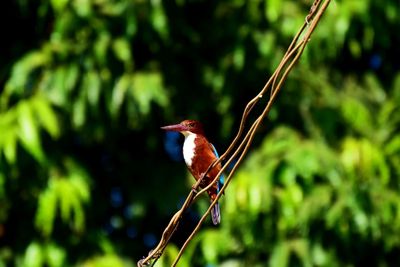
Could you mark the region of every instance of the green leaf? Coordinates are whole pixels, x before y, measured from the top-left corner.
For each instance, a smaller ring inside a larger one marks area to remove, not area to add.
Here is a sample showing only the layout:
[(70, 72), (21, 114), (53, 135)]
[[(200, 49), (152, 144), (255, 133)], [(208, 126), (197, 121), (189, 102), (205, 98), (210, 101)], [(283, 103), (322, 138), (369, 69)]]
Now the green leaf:
[[(4, 152), (4, 154), (6, 158), (9, 163), (14, 164), (16, 160), (17, 144), (17, 133), (14, 128), (9, 128), (8, 132), (4, 134), (3, 140), (4, 142), (3, 146)], [(0, 147), (1, 149), (1, 145)]]
[(290, 251), (289, 247), (287, 243), (283, 242), (284, 243), (279, 243), (276, 245), (275, 246), (272, 252), (272, 254), (269, 260), (269, 266), (280, 267), (287, 267), (288, 265), (288, 263)]
[(399, 155), (400, 153), (400, 135), (395, 135), (385, 146), (385, 152), (389, 155), (395, 155), (395, 154)]
[(43, 257), (43, 253), (42, 248), (38, 243), (34, 242), (30, 243), (25, 252), (23, 264), (23, 267), (42, 267), (44, 262)]
[(43, 97), (37, 96), (32, 101), (32, 106), (37, 115), (38, 118), (40, 122), (49, 134), (54, 138), (58, 138), (60, 134), (60, 128), (58, 120), (54, 110), (51, 107), (50, 103)]
[(64, 222), (68, 222), (69, 220), (72, 216), (72, 211), (75, 206), (75, 203), (80, 200), (78, 200), (73, 190), (73, 189), (67, 179), (63, 178), (59, 179), (57, 179), (53, 182), (55, 182), (56, 191), (60, 206), (61, 217)]
[[(70, 72), (66, 66), (63, 65), (58, 67), (54, 70), (50, 72), (44, 74), (45, 76), (45, 86), (41, 86), (47, 96), (53, 104), (63, 107), (69, 104), (69, 94), (73, 88), (72, 81), (74, 76)], [(70, 82), (66, 81), (70, 80)], [(70, 74), (72, 78), (70, 76), (69, 78)]]
[(290, 151), (290, 149), (299, 145), (300, 139), (299, 134), (292, 129), (285, 127), (279, 127), (271, 133), (271, 135), (263, 141), (262, 147), (263, 153), (267, 156), (277, 156), (282, 153)]
[(353, 128), (359, 132), (364, 134), (372, 132), (373, 122), (370, 111), (368, 109), (363, 103), (358, 100), (354, 98), (344, 98), (341, 106), (343, 115), (345, 119)]
[(45, 245), (45, 253), (46, 263), (47, 263), (49, 267), (60, 267), (65, 266), (66, 257), (66, 253), (64, 249), (52, 243)]
[(125, 97), (131, 82), (131, 78), (129, 75), (125, 74), (122, 76), (117, 80), (113, 89), (110, 104), (110, 112), (113, 118), (118, 117), (116, 116), (120, 113), (121, 107), (125, 99)]
[(94, 53), (96, 60), (102, 64), (102, 65), (106, 63), (107, 61), (107, 52), (110, 46), (111, 42), (111, 38), (109, 33), (105, 31), (102, 31), (97, 38), (94, 43)]
[(19, 129), (18, 133), (20, 141), (25, 148), (34, 158), (40, 162), (44, 161), (44, 156), (41, 145), (38, 126), (33, 114), (32, 109), (28, 102), (21, 102), (18, 106), (18, 117)]
[(78, 128), (82, 127), (85, 123), (86, 119), (86, 101), (85, 97), (81, 95), (73, 104), (72, 120), (74, 127)]
[(275, 22), (278, 18), (281, 13), (282, 9), (282, 0), (267, 0), (265, 6), (265, 10), (267, 19), (271, 22)]
[(295, 183), (296, 181), (296, 172), (294, 168), (290, 166), (285, 166), (281, 168), (281, 169), (278, 173), (279, 181), (281, 181), (284, 185), (289, 186)]
[(303, 142), (302, 144), (295, 149), (288, 152), (287, 159), (290, 165), (293, 166), (295, 173), (310, 181), (312, 178), (314, 176), (320, 172), (321, 164), (321, 160), (317, 153), (322, 149), (314, 147), (312, 143)]
[(308, 240), (304, 239), (296, 239), (290, 241), (290, 245), (293, 252), (294, 251), (298, 257), (302, 262), (302, 266), (307, 267), (309, 266), (310, 267), (312, 266), (310, 259), (310, 253)]
[(249, 207), (253, 214), (258, 214), (261, 210), (262, 212), (262, 206), (265, 204), (264, 201), (262, 189), (263, 188), (259, 187), (263, 185), (259, 183), (258, 184), (256, 183), (252, 185), (250, 185), (249, 192)]
[(27, 85), (29, 76), (32, 72), (36, 69), (47, 64), (50, 59), (48, 54), (43, 51), (36, 51), (27, 54), (19, 61), (14, 65), (10, 78), (5, 85), (6, 89), (9, 93), (13, 92), (19, 94), (21, 94), (25, 89)]
[(117, 58), (123, 62), (127, 63), (131, 63), (132, 62), (132, 58), (130, 45), (128, 41), (126, 39), (122, 38), (117, 38), (119, 39), (114, 40), (113, 45), (113, 50)]
[(72, 2), (76, 12), (79, 16), (84, 17), (90, 17), (90, 16), (92, 13), (92, 1), (88, 0), (73, 0)]
[(52, 174), (49, 180), (48, 186), (40, 195), (38, 204), (38, 208), (35, 219), (36, 227), (42, 231), (44, 235), (49, 236), (52, 231), (57, 209), (57, 207), (60, 211), (62, 222), (72, 225), (73, 229), (80, 232), (84, 230), (85, 219), (84, 204), (88, 202), (90, 198), (90, 189), (87, 180), (88, 175), (84, 169), (71, 160), (67, 159), (65, 162), (65, 174), (63, 175), (61, 170), (56, 169), (52, 170)]
[(167, 16), (166, 16), (162, 5), (160, 0), (155, 0), (157, 1), (152, 1), (153, 6), (152, 13), (152, 17), (151, 21), (154, 28), (160, 35), (163, 39), (167, 37), (169, 33)]
[(59, 12), (63, 10), (68, 2), (70, 1), (66, 0), (51, 0), (51, 3), (55, 11)]
[(221, 239), (221, 236), (215, 231), (207, 231), (202, 237), (201, 248), (206, 261), (209, 263), (216, 263), (218, 254), (217, 256), (218, 249), (217, 247)]
[[(166, 248), (164, 252), (162, 257), (160, 259), (156, 264), (155, 267), (160, 266), (171, 266), (173, 262), (178, 254), (179, 250), (177, 248), (174, 244), (169, 244)], [(179, 262), (179, 266), (187, 267), (191, 266), (189, 262), (190, 262), (190, 257), (186, 257), (188, 253), (184, 253), (182, 256), (181, 260)], [(191, 249), (190, 248), (189, 246), (187, 252)]]
[(79, 266), (86, 267), (111, 267), (109, 266), (118, 267), (125, 267), (127, 266), (123, 260), (123, 259), (113, 254), (105, 254), (107, 255), (97, 256), (90, 258), (81, 264), (79, 264)]
[(38, 229), (40, 229), (45, 236), (49, 236), (52, 232), (53, 228), (54, 219), (56, 215), (57, 200), (57, 196), (54, 187), (54, 181), (50, 180), (49, 184), (49, 188), (48, 188), (40, 194), (38, 204), (38, 208), (36, 212), (35, 220), (35, 224)]
[(92, 106), (96, 107), (99, 103), (101, 88), (101, 82), (100, 77), (96, 71), (90, 71), (84, 76), (82, 86), (82, 90), (86, 90), (87, 92), (86, 94), (88, 99), (88, 103)]
[(360, 58), (362, 54), (362, 48), (360, 43), (359, 40), (353, 39), (351, 40), (349, 40), (349, 49), (352, 54), (353, 57), (356, 58)]
[(238, 70), (242, 70), (245, 62), (245, 51), (243, 46), (239, 46), (234, 50), (233, 55), (233, 63), (237, 71)]
[(258, 47), (258, 49), (261, 55), (266, 56), (271, 56), (275, 52), (274, 50), (276, 46), (276, 35), (271, 32), (267, 31), (269, 32), (256, 32), (254, 35), (254, 39)]
[(162, 77), (160, 73), (156, 72), (136, 72), (133, 77), (133, 84), (132, 88), (131, 93), (138, 105), (139, 109), (142, 114), (148, 114), (150, 110), (150, 105), (152, 101), (153, 101), (161, 106), (166, 106), (168, 99), (165, 91), (163, 85)]
[(60, 91), (60, 97), (61, 95), (64, 99), (61, 100), (62, 102), (67, 101), (67, 97), (70, 92), (74, 89), (76, 83), (79, 76), (79, 69), (77, 65), (73, 64), (71, 65), (62, 65), (57, 68), (54, 72), (52, 88), (50, 89)]
[(318, 243), (314, 245), (312, 249), (312, 258), (315, 265), (316, 263), (316, 266), (329, 266), (329, 256), (327, 255), (328, 253), (324, 250), (323, 246), (319, 243)]
[[(5, 195), (5, 183), (6, 179), (5, 175), (1, 172), (0, 173), (0, 199), (2, 199)], [(5, 216), (7, 215), (3, 214), (7, 211), (4, 209), (5, 210), (0, 211), (0, 220), (3, 221)]]
[(87, 202), (90, 198), (90, 189), (88, 184), (85, 178), (86, 174), (83, 174), (82, 171), (77, 171), (73, 169), (72, 168), (71, 173), (69, 178), (71, 185), (72, 186), (73, 186), (75, 192), (83, 202)]

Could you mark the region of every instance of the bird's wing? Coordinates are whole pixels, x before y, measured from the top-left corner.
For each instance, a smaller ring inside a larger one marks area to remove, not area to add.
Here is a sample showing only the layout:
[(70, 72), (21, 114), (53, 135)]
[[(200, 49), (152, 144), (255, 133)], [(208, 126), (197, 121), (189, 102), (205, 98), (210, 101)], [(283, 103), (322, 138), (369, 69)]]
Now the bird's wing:
[[(218, 190), (217, 194), (222, 186), (223, 186), (225, 178), (223, 174), (221, 174), (218, 181)], [(210, 143), (212, 147), (214, 155), (215, 155), (217, 159), (219, 159), (219, 155), (214, 145)]]

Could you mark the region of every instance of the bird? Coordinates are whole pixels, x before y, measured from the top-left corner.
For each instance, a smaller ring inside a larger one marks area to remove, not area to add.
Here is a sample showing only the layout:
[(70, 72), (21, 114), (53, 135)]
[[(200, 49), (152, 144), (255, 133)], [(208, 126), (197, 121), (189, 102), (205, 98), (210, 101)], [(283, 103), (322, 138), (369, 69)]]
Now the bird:
[[(187, 167), (196, 181), (203, 177), (204, 174), (212, 163), (219, 158), (217, 151), (213, 145), (209, 142), (205, 136), (202, 124), (198, 121), (194, 120), (185, 120), (177, 124), (160, 127), (162, 129), (168, 131), (180, 132), (185, 138), (183, 145), (183, 156)], [(199, 184), (201, 188), (208, 186), (215, 178), (221, 169), (221, 163), (219, 163), (208, 172)], [(207, 191), (212, 203), (215, 200), (224, 182), (224, 177), (222, 173), (218, 180)], [(220, 208), (218, 201), (211, 211), (212, 223), (217, 226), (221, 221)]]

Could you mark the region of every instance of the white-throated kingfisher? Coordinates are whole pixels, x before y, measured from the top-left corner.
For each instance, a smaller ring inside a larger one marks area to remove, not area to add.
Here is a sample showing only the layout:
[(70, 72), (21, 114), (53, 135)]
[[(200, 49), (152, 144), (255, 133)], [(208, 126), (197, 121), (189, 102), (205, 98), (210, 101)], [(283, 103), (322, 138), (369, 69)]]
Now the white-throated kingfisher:
[[(186, 164), (189, 170), (196, 180), (201, 179), (208, 168), (213, 162), (219, 158), (218, 154), (215, 148), (206, 138), (204, 134), (203, 128), (201, 123), (195, 120), (185, 120), (178, 124), (161, 127), (161, 129), (183, 133), (185, 138), (183, 146), (183, 156)], [(200, 183), (200, 187), (204, 188), (212, 182), (221, 169), (221, 164), (219, 163), (210, 170), (205, 176)], [(207, 192), (211, 199), (211, 201), (214, 201), (223, 184), (224, 180), (223, 174), (217, 181), (217, 182), (208, 189)], [(219, 205), (217, 202), (211, 211), (213, 224), (216, 225), (220, 223), (220, 210)]]

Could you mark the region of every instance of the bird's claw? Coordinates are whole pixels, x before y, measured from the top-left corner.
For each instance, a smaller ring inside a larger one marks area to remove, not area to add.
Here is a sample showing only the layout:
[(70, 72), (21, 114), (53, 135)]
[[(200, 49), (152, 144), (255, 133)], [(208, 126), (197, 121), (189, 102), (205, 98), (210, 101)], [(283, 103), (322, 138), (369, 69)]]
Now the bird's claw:
[(192, 192), (195, 194), (199, 193), (198, 192), (197, 187), (198, 186), (194, 185), (192, 187)]

